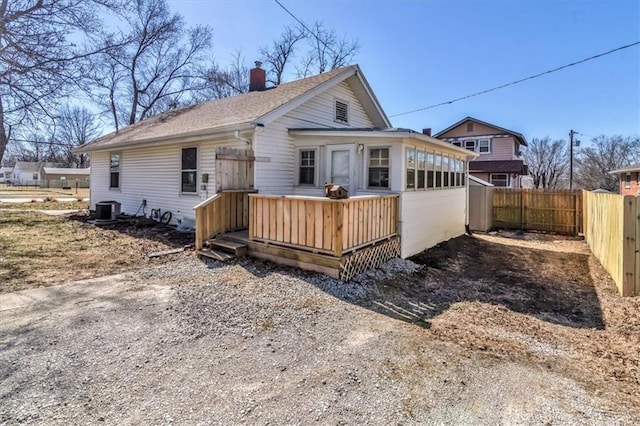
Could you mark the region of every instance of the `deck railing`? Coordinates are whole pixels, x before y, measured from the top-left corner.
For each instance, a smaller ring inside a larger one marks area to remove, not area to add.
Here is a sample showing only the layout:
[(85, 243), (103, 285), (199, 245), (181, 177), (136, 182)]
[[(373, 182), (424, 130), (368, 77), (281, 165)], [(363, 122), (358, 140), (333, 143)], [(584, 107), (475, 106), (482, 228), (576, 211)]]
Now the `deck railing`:
[(270, 196), (251, 194), (249, 198), (249, 239), (278, 244), (328, 254), (339, 257), (345, 253), (397, 235), (398, 205), (399, 195), (368, 196), (337, 200), (317, 197), (281, 196)]
[(194, 207), (195, 212), (196, 228), (195, 244), (197, 251), (201, 249), (206, 239), (230, 231), (247, 228), (249, 221), (249, 202), (248, 195), (258, 191), (250, 190), (227, 190), (216, 194)]

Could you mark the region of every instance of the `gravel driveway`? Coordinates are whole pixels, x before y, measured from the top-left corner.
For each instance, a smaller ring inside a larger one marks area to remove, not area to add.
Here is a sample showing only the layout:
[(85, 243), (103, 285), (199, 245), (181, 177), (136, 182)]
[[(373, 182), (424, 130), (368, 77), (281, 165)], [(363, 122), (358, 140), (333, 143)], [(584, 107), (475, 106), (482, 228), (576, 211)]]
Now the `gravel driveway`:
[(181, 254), (175, 262), (139, 271), (52, 287), (0, 295), (0, 421), (7, 424), (271, 424), (552, 424), (621, 424), (633, 422), (629, 415), (611, 408), (610, 402), (592, 394), (576, 381), (538, 365), (518, 364), (432, 337), (425, 328), (361, 307), (379, 296), (380, 288), (373, 279), (401, 278), (409, 263), (401, 263), (351, 285), (319, 275), (299, 272), (248, 259), (231, 265), (205, 264), (191, 256)]

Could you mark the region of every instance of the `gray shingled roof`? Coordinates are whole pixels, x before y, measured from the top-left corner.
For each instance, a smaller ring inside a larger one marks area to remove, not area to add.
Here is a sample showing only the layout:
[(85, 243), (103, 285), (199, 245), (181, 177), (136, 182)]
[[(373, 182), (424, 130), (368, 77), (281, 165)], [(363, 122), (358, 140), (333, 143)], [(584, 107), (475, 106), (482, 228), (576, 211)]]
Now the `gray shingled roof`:
[(35, 162), (17, 161), (14, 167), (15, 168), (19, 167), (20, 171), (25, 173), (32, 172), (38, 172), (44, 167), (60, 167), (64, 165), (62, 163), (48, 162)]
[(468, 116), (458, 122), (435, 134), (434, 137), (439, 138), (444, 134), (451, 130), (468, 121), (473, 121), (488, 127), (492, 127), (499, 130), (511, 135), (514, 136), (519, 143), (524, 146), (528, 146), (527, 139), (520, 133), (486, 122), (475, 118)]
[(619, 169), (613, 170), (608, 173), (612, 174), (615, 174), (631, 172), (640, 172), (640, 163), (636, 163)]
[(470, 172), (501, 173), (513, 173), (526, 174), (523, 170), (523, 160), (488, 160), (486, 161), (470, 161), (468, 165)]
[(117, 133), (113, 132), (79, 148), (78, 152), (90, 151), (94, 149), (101, 149), (130, 142), (159, 139), (167, 137), (211, 131), (237, 125), (250, 124), (267, 114), (288, 103), (336, 76), (348, 70), (357, 69), (355, 64), (310, 77), (282, 84), (276, 87), (262, 91), (251, 92), (170, 111), (150, 117), (138, 123), (125, 127)]

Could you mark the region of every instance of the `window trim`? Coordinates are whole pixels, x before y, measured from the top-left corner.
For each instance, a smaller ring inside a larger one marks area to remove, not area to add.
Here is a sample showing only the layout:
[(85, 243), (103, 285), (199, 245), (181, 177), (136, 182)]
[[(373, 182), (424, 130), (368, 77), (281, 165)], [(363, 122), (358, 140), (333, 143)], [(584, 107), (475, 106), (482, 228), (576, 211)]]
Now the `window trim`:
[[(180, 180), (179, 189), (179, 194), (189, 196), (199, 196), (199, 183), (200, 157), (200, 150), (198, 146), (181, 146), (180, 149), (180, 169), (179, 182)], [(182, 159), (183, 151), (186, 149), (196, 149), (196, 169), (183, 169)], [(195, 171), (195, 192), (187, 192), (183, 191), (182, 173), (186, 172), (190, 172)]]
[[(339, 98), (334, 97), (333, 102), (333, 121), (337, 123), (346, 125), (350, 125), (350, 104), (349, 102)], [(344, 104), (346, 107), (346, 121), (339, 120), (337, 116), (337, 106), (338, 102)]]
[[(115, 151), (113, 152), (109, 152), (109, 190), (115, 190), (119, 191), (122, 185), (121, 176), (122, 171), (121, 168), (122, 159), (122, 155), (121, 151)], [(117, 171), (113, 171), (112, 166), (112, 158), (114, 155), (118, 155), (118, 164)], [(118, 173), (118, 186), (112, 186), (111, 173)]]
[[(391, 147), (387, 145), (382, 146), (371, 146), (367, 147), (366, 164), (365, 162), (366, 172), (366, 179), (365, 186), (367, 190), (382, 190), (387, 191), (392, 189), (391, 181), (392, 173), (391, 151)], [(370, 186), (370, 168), (382, 169), (386, 168), (388, 177), (388, 183), (387, 187), (379, 186)], [(386, 149), (388, 154), (387, 155), (387, 159), (388, 163), (386, 167), (382, 166), (371, 166), (371, 151), (379, 149)]]
[(625, 189), (627, 189), (631, 188), (631, 174), (629, 171), (625, 176)]
[[(319, 179), (319, 165), (320, 161), (319, 156), (319, 147), (301, 147), (297, 149), (296, 186), (306, 187), (309, 188), (314, 187), (318, 187)], [(302, 152), (314, 152), (314, 157), (313, 176), (314, 184), (302, 183), (300, 181), (300, 173), (302, 166)]]

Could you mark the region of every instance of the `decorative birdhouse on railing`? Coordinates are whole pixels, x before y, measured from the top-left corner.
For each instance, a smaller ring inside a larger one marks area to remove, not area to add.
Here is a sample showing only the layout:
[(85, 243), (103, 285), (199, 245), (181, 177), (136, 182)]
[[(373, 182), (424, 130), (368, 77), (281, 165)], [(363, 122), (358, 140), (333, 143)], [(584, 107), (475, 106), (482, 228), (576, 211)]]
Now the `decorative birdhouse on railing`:
[(331, 183), (327, 183), (325, 186), (325, 196), (332, 199), (344, 199), (348, 198), (348, 190), (340, 185)]

